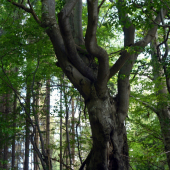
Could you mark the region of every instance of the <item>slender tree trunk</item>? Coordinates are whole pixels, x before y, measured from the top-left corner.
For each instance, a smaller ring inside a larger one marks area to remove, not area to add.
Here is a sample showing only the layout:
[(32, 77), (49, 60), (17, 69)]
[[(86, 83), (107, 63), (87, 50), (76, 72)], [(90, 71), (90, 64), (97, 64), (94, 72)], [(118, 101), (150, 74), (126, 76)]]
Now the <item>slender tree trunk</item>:
[[(152, 56), (153, 72), (155, 83), (156, 92), (157, 100), (157, 109), (156, 113), (158, 117), (161, 126), (161, 130), (164, 141), (164, 145), (167, 158), (167, 160), (169, 168), (170, 170), (170, 112), (168, 98), (168, 90), (167, 83), (163, 80), (167, 79), (162, 76), (164, 75), (163, 64), (159, 61), (159, 57), (157, 53), (157, 47), (158, 43), (156, 37), (155, 39), (151, 44), (152, 52)], [(160, 90), (157, 90), (158, 89)]]
[[(0, 99), (0, 110), (2, 117), (1, 121), (4, 121), (5, 123), (5, 116), (4, 118), (5, 112), (5, 101), (4, 103), (5, 99), (5, 95), (3, 94), (1, 94)], [(3, 162), (4, 148), (4, 140), (5, 136), (3, 135), (1, 139), (0, 137), (0, 168), (3, 169)], [(3, 134), (3, 132), (1, 128), (0, 129), (0, 133)]]
[[(8, 169), (8, 163), (9, 161), (8, 162), (9, 155), (8, 151), (9, 147), (8, 148), (9, 144), (9, 138), (8, 133), (5, 137), (4, 150), (3, 166), (4, 169)], [(10, 95), (11, 97), (10, 92), (10, 91), (8, 88), (6, 93), (5, 100), (5, 121), (8, 122), (9, 120), (11, 105), (9, 104), (11, 104), (10, 101)]]
[(24, 170), (29, 170), (29, 141), (30, 143), (29, 136), (29, 130), (30, 122), (29, 124), (30, 109), (30, 99), (31, 95), (30, 86), (28, 82), (27, 84), (26, 99), (26, 107), (27, 111), (26, 116), (26, 127), (25, 131), (26, 129), (25, 140), (25, 159), (24, 166)]
[(62, 149), (62, 88), (63, 84), (61, 80), (60, 83), (61, 81), (60, 85), (61, 83), (60, 96), (60, 170), (64, 169), (63, 168), (62, 161), (63, 163)]
[[(35, 103), (36, 103), (35, 108), (38, 120), (39, 122), (39, 113), (40, 99), (39, 92), (40, 94), (40, 88), (39, 83), (38, 81), (37, 86), (36, 100)], [(34, 161), (34, 170), (38, 170), (39, 166), (38, 168), (39, 164), (38, 166), (39, 163), (38, 160), (38, 156), (36, 152), (34, 150), (34, 159), (33, 157)], [(35, 142), (38, 149), (39, 147), (39, 139), (38, 130), (36, 126), (35, 135)]]
[(50, 80), (51, 79), (47, 80), (46, 85), (46, 152), (48, 157), (48, 161), (49, 169), (53, 168), (52, 167), (50, 158), (50, 147), (49, 149), (50, 141)]
[(16, 125), (16, 115), (17, 109), (16, 111), (17, 105), (17, 97), (14, 93), (13, 111), (13, 116), (12, 114), (13, 118), (13, 127), (14, 135), (12, 141), (12, 164), (11, 162), (12, 166), (11, 166), (14, 170), (15, 166), (15, 145), (16, 135), (15, 131)]
[(4, 153), (3, 157), (4, 155), (3, 160), (3, 169), (7, 170), (6, 169), (8, 168), (8, 147), (7, 142), (5, 142), (4, 147)]
[[(0, 148), (0, 169), (2, 169), (3, 163), (2, 165), (3, 157), (3, 150), (1, 145)], [(3, 143), (1, 143), (1, 139), (0, 141), (0, 145), (1, 144)]]
[[(67, 162), (69, 157), (70, 164), (70, 168), (72, 165), (71, 151), (70, 142), (69, 127), (70, 123), (69, 118), (69, 110), (67, 98), (66, 93), (65, 87), (64, 88), (64, 95), (65, 103), (65, 107), (66, 111), (65, 109), (66, 115), (65, 121), (66, 123), (66, 136), (67, 148), (66, 153), (68, 154), (66, 154), (68, 157), (66, 160), (67, 160)], [(65, 84), (63, 85), (65, 86)], [(67, 163), (68, 166), (68, 162)]]
[[(38, 157), (36, 152), (34, 150), (34, 170), (38, 170)], [(35, 134), (35, 142), (38, 148), (39, 145), (39, 142), (38, 131), (36, 127)]]
[(72, 126), (71, 129), (72, 127), (72, 155), (71, 153), (72, 157), (72, 162), (74, 166), (75, 160), (75, 121), (74, 114), (75, 116), (74, 105), (74, 101), (73, 97), (71, 101), (72, 109), (72, 118), (71, 122)]

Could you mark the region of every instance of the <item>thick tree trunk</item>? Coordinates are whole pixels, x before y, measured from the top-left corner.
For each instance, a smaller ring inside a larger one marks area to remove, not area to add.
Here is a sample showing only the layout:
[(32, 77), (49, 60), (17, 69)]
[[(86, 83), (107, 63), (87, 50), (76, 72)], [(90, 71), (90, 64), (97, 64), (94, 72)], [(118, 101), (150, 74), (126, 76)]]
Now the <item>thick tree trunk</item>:
[(105, 97), (101, 99), (94, 95), (91, 97), (90, 101), (87, 102), (88, 112), (89, 112), (89, 116), (92, 132), (93, 146), (89, 155), (86, 162), (87, 170), (112, 170), (110, 169), (119, 170), (125, 170), (129, 169), (128, 166), (128, 150), (126, 132), (124, 125), (119, 120), (118, 115), (117, 117), (116, 105), (117, 105), (115, 100), (107, 94), (106, 95)]

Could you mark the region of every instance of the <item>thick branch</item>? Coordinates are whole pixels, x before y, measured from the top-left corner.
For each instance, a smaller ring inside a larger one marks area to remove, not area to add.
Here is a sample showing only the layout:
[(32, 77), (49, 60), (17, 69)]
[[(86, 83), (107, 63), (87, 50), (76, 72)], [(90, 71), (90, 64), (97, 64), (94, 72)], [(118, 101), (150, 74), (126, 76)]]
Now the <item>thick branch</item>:
[(109, 79), (117, 73), (122, 67), (129, 58), (131, 56), (130, 53), (129, 54), (126, 50), (122, 52), (121, 55), (114, 65), (110, 68), (110, 72)]
[[(60, 66), (69, 79), (78, 90), (82, 96), (86, 99), (89, 97), (90, 91), (90, 80), (84, 76), (79, 71), (79, 70), (72, 65), (68, 59), (69, 53), (67, 53), (64, 42), (63, 43), (63, 38), (61, 35), (60, 29), (55, 19), (55, 5), (48, 7), (49, 1), (55, 2), (54, 0), (42, 0), (42, 14), (43, 24), (44, 24), (50, 27), (46, 31), (48, 35), (49, 36), (54, 48), (56, 56), (57, 56), (58, 62)], [(88, 69), (84, 69), (85, 72)], [(66, 22), (66, 26), (68, 23), (69, 22)], [(69, 33), (66, 34), (70, 34), (70, 31)], [(73, 46), (75, 45), (73, 44), (72, 44)], [(67, 27), (66, 30), (68, 29)]]
[[(166, 78), (166, 83), (168, 92), (170, 93), (170, 74), (167, 70), (166, 63), (167, 55), (168, 57), (169, 47), (167, 41), (169, 36), (170, 28), (170, 26), (166, 37), (166, 28), (164, 28), (164, 35), (165, 33), (164, 37), (164, 41), (163, 41), (165, 45), (165, 54), (164, 54), (162, 59), (164, 63), (163, 62), (163, 67)], [(165, 24), (163, 16), (163, 9), (161, 9), (161, 17), (162, 25), (166, 25)], [(158, 47), (157, 45), (157, 49), (158, 51)], [(157, 53), (158, 55), (158, 52)]]
[[(148, 45), (153, 39), (155, 36), (157, 29), (157, 25), (153, 25), (153, 27), (149, 30), (147, 34), (143, 39), (139, 41), (134, 44), (131, 45), (128, 49), (128, 51), (130, 51), (134, 53), (138, 54), (143, 51), (144, 47)], [(127, 51), (123, 51), (121, 56), (117, 61), (111, 68), (110, 70), (110, 74), (109, 78), (110, 78), (114, 75), (120, 70), (117, 69), (119, 69), (123, 66), (130, 56), (130, 55)], [(159, 13), (158, 15), (154, 21), (158, 23), (162, 22), (161, 21), (161, 16)], [(163, 10), (163, 16), (164, 18), (167, 12), (166, 10)]]
[(105, 1), (106, 0), (102, 0), (102, 1), (98, 7), (98, 13), (101, 7)]
[[(131, 47), (134, 43), (135, 33), (135, 28), (128, 17), (128, 16), (124, 10), (125, 4), (125, 0), (119, 0), (118, 3), (117, 7), (118, 7), (119, 20), (121, 21), (123, 27), (124, 37), (124, 46), (125, 50), (123, 52), (122, 50), (121, 56), (118, 60), (111, 68), (111, 72), (110, 77), (115, 74), (118, 70), (119, 69), (120, 70), (118, 76), (118, 93), (117, 98), (119, 102), (118, 103), (117, 111), (118, 113), (119, 120), (122, 124), (127, 116), (127, 114), (129, 106), (129, 99), (130, 89), (129, 76), (135, 60), (136, 60), (137, 57), (132, 50)], [(127, 28), (127, 24), (130, 24), (129, 28), (128, 26)]]
[(103, 95), (101, 94), (105, 93), (107, 83), (109, 74), (109, 64), (108, 55), (106, 51), (97, 45), (96, 34), (98, 19), (98, 0), (88, 0), (88, 24), (85, 39), (85, 44), (88, 52), (95, 57), (97, 57), (99, 63), (98, 72), (96, 84), (95, 84), (98, 95)]
[(50, 38), (54, 48), (59, 64), (62, 69), (65, 73), (69, 79), (78, 90), (82, 96), (86, 99), (89, 97), (90, 93), (90, 84), (91, 84), (90, 80), (83, 76), (68, 60), (67, 55), (65, 48), (65, 46), (61, 35), (60, 32), (58, 25), (56, 25), (49, 29), (48, 28), (47, 33)]
[(32, 12), (30, 8), (28, 8), (22, 4), (14, 2), (15, 1), (9, 0), (8, 0), (9, 2), (18, 7), (29, 13), (31, 13)]
[[(145, 37), (141, 40), (137, 42), (132, 46), (136, 47), (141, 47), (143, 48), (151, 42), (155, 37), (157, 30), (158, 26), (157, 25), (153, 25), (151, 29), (150, 29)], [(161, 21), (161, 15), (160, 12), (154, 21), (159, 24)], [(163, 10), (163, 14), (162, 12), (163, 18), (164, 18), (167, 12), (166, 10)], [(137, 50), (135, 50), (135, 51), (140, 53), (141, 51), (141, 49)]]
[[(130, 57), (130, 56), (134, 55), (133, 50), (132, 52), (131, 47), (134, 43), (135, 33), (135, 28), (128, 17), (128, 16), (125, 12), (123, 6), (124, 8), (124, 0), (119, 0), (117, 4), (118, 11), (119, 17), (119, 19), (122, 23), (124, 35), (124, 50), (120, 53), (121, 55), (114, 65), (110, 68), (110, 73), (109, 78), (110, 78), (114, 75), (122, 68), (125, 63)], [(127, 28), (126, 24), (130, 24), (131, 25)], [(134, 65), (130, 64), (131, 65), (127, 64), (130, 65), (127, 67), (131, 67)], [(129, 61), (132, 62), (134, 61)], [(128, 74), (130, 74), (129, 72)]]
[(69, 15), (71, 12), (71, 11), (75, 5), (77, 1), (78, 0), (73, 0), (75, 1), (69, 1), (64, 7), (58, 15), (59, 20), (59, 24), (61, 32), (64, 42), (67, 52), (67, 54), (68, 58), (73, 65), (79, 70), (81, 74), (89, 79), (94, 82), (95, 78), (93, 71), (88, 67), (80, 57), (77, 52), (75, 43), (73, 38), (69, 21)]
[(148, 108), (157, 114), (158, 112), (156, 108), (150, 104), (146, 102), (144, 102), (139, 99), (138, 99), (135, 97), (131, 95), (129, 96), (135, 99), (135, 100), (141, 103), (147, 108)]
[(50, 27), (56, 25), (57, 25), (55, 14), (55, 0), (41, 0), (42, 4), (42, 10), (41, 8), (42, 14), (42, 27)]
[[(15, 1), (9, 0), (8, 1), (19, 8), (20, 8), (29, 13), (31, 13), (38, 24), (41, 25), (41, 22), (34, 11), (30, 3), (29, 4), (30, 8), (28, 8), (22, 4), (14, 2)], [(28, 0), (28, 2), (29, 2), (29, 1)]]

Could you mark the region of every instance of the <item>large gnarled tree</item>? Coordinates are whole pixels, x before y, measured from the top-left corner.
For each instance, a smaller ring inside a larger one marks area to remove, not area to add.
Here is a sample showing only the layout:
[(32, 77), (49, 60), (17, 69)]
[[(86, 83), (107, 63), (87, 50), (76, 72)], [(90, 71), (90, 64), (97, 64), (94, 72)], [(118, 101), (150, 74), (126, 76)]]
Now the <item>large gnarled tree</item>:
[[(88, 110), (92, 134), (93, 146), (87, 158), (79, 169), (83, 169), (85, 164), (87, 170), (125, 170), (129, 169), (128, 149), (126, 129), (124, 125), (124, 122), (127, 116), (129, 101), (130, 86), (129, 79), (130, 73), (134, 63), (138, 55), (154, 38), (157, 30), (158, 25), (161, 21), (161, 16), (159, 10), (155, 15), (155, 19), (145, 35), (140, 41), (135, 42), (135, 27), (124, 10), (124, 6), (126, 5), (125, 0), (118, 0), (116, 4), (118, 11), (120, 22), (123, 28), (124, 38), (124, 50), (121, 51), (120, 56), (113, 66), (109, 66), (109, 57), (106, 51), (97, 44), (96, 36), (96, 32), (98, 24), (99, 14), (100, 7), (97, 0), (87, 0), (88, 14), (88, 21), (85, 40), (83, 40), (81, 21), (81, 0), (71, 0), (67, 1), (62, 10), (58, 13), (58, 17), (56, 17), (55, 4), (55, 0), (42, 0), (42, 16), (41, 21), (37, 16), (29, 0), (26, 6), (11, 0), (7, 0), (14, 5), (32, 14), (34, 18), (40, 26), (46, 29), (46, 32), (52, 42), (56, 56), (58, 60), (57, 66), (61, 67), (63, 71), (71, 82), (84, 98)], [(118, 72), (118, 92), (116, 98), (113, 98), (109, 93), (107, 86), (109, 79), (116, 74)], [(75, 7), (77, 2), (79, 3), (78, 8), (77, 15), (71, 16), (72, 12)], [(163, 18), (167, 14), (166, 10), (163, 10)], [(84, 44), (86, 49), (83, 49), (79, 46)], [(139, 7), (135, 2), (133, 5)], [(71, 21), (70, 17), (73, 17), (73, 22)], [(48, 160), (44, 162), (48, 165)], [(125, 78), (121, 78), (123, 74)], [(43, 155), (44, 159), (47, 155)]]

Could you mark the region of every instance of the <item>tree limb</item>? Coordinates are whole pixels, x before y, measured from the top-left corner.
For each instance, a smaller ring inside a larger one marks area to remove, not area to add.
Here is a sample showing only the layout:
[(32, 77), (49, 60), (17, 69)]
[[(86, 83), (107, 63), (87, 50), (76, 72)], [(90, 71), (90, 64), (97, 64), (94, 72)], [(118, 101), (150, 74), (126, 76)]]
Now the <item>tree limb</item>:
[[(157, 29), (157, 27), (159, 26), (155, 25), (149, 30), (148, 31), (148, 32), (146, 36), (141, 40), (133, 44), (129, 47), (128, 51), (130, 51), (134, 53), (138, 54), (142, 52), (145, 46), (146, 46), (152, 41), (155, 36)], [(118, 68), (121, 68), (128, 59), (130, 56), (130, 55), (127, 51), (123, 51), (122, 54), (115, 64), (111, 67), (110, 71), (110, 75), (109, 78), (111, 78), (113, 76), (119, 71)], [(154, 21), (157, 23), (160, 23), (161, 21), (161, 19), (160, 12)], [(163, 10), (163, 16), (164, 18), (167, 12), (166, 10)]]
[[(142, 47), (143, 48), (152, 41), (156, 34), (158, 26), (157, 25), (153, 25), (153, 27), (149, 30), (148, 31), (148, 32), (145, 37), (141, 40), (137, 42), (132, 46), (135, 47), (141, 47), (141, 49), (136, 49), (135, 51), (140, 53), (142, 51)], [(161, 14), (159, 13), (155, 19), (154, 21), (157, 23), (160, 23), (161, 21)], [(163, 18), (164, 18), (167, 12), (167, 10), (163, 10)]]
[[(166, 60), (168, 55), (169, 49), (169, 47), (167, 41), (169, 36), (170, 28), (169, 26), (169, 29), (166, 37), (166, 28), (164, 28), (164, 33), (165, 33), (164, 37), (164, 41), (163, 42), (165, 45), (165, 53), (162, 58), (163, 63), (163, 67), (166, 78), (166, 81), (167, 89), (170, 95), (170, 74), (168, 71), (167, 73)], [(162, 25), (166, 25), (165, 24), (163, 16), (163, 10), (161, 7), (161, 17)], [(159, 55), (159, 54), (157, 50), (157, 55)], [(158, 46), (157, 49), (158, 50)]]
[(108, 80), (109, 72), (109, 61), (107, 52), (102, 48), (97, 45), (96, 35), (98, 19), (98, 0), (89, 0), (87, 1), (88, 5), (88, 22), (85, 39), (85, 45), (87, 49), (88, 52), (93, 56), (97, 58), (99, 63), (98, 70), (97, 80), (95, 84), (96, 90), (97, 91), (99, 96), (101, 95), (101, 96), (105, 93)]
[(101, 7), (105, 1), (106, 0), (102, 0), (102, 1), (98, 7), (98, 14)]
[(22, 4), (14, 2), (15, 1), (9, 0), (8, 1), (17, 7), (22, 9), (27, 12), (32, 14), (34, 18), (39, 25), (41, 25), (41, 21), (40, 20), (34, 11), (31, 5), (29, 0), (28, 1), (28, 5), (29, 3), (30, 8), (27, 7)]
[[(114, 65), (110, 68), (110, 73), (109, 78), (110, 78), (118, 72), (123, 66), (128, 59), (132, 56), (133, 59), (134, 54), (133, 49), (132, 51), (131, 47), (134, 43), (135, 33), (135, 28), (132, 23), (127, 14), (122, 10), (124, 10), (125, 2), (124, 0), (119, 0), (117, 4), (118, 12), (119, 15), (119, 19), (122, 23), (124, 35), (124, 50), (120, 53), (121, 55)], [(132, 67), (134, 61), (130, 61), (132, 65), (127, 66), (129, 67)], [(125, 26), (128, 24), (130, 24), (130, 26), (128, 27)]]
[(95, 78), (94, 74), (91, 68), (88, 67), (80, 57), (77, 52), (75, 43), (73, 38), (69, 21), (69, 16), (77, 1), (78, 0), (73, 0), (75, 1), (69, 1), (64, 7), (58, 15), (59, 21), (60, 30), (62, 35), (67, 52), (67, 54), (68, 58), (73, 65), (79, 70), (81, 74), (89, 79), (93, 82), (94, 82)]
[(129, 96), (135, 99), (135, 100), (143, 104), (143, 105), (151, 110), (157, 114), (158, 113), (157, 109), (153, 106), (152, 107), (149, 103), (141, 101), (142, 100), (138, 99), (135, 97), (131, 95)]

